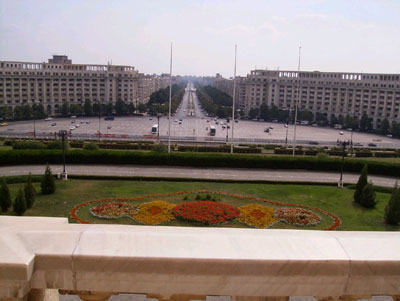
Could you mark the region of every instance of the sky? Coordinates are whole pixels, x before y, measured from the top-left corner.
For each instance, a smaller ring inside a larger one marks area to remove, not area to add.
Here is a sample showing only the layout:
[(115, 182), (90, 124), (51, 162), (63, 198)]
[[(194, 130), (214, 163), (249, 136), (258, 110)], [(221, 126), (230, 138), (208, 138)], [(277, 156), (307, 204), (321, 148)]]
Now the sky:
[(44, 62), (54, 54), (67, 54), (74, 63), (89, 64), (116, 64), (133, 66), (140, 72), (151, 74), (169, 73), (171, 42), (173, 46), (173, 75), (186, 75), (211, 76), (219, 73), (228, 78), (234, 75), (234, 45), (237, 44), (237, 75), (245, 76), (253, 69), (288, 70), (298, 70), (299, 49), (301, 45), (301, 70), (383, 73), (400, 73), (400, 0), (161, 0), (0, 0), (0, 61), (21, 61)]

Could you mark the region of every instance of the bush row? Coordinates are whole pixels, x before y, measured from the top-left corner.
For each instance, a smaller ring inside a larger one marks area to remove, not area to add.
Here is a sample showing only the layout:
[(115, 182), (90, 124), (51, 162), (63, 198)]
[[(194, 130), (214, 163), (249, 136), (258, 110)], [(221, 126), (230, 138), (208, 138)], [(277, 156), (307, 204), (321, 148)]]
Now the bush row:
[[(355, 156), (359, 158), (364, 157), (373, 157), (396, 158), (400, 157), (400, 153), (394, 151), (388, 152), (373, 152), (366, 150), (360, 150), (362, 151), (357, 151), (355, 152)], [(331, 156), (342, 156), (343, 152), (339, 150), (336, 149), (325, 151), (321, 149), (296, 149), (295, 154), (298, 155), (308, 155), (313, 156), (318, 154), (319, 153), (326, 153), (330, 155)], [(289, 155), (293, 153), (293, 149), (287, 148), (275, 148), (274, 151), (275, 154), (287, 154)], [(345, 156), (348, 156), (348, 151), (345, 151)]]
[[(235, 154), (231, 155), (211, 153), (173, 153), (171, 154), (158, 152), (130, 151), (121, 151), (115, 152), (104, 150), (95, 150), (91, 151), (81, 150), (69, 150), (66, 155), (66, 160), (67, 164), (117, 164), (175, 166), (235, 168), (274, 169), (300, 169), (314, 171), (335, 171), (339, 172), (341, 167), (341, 158), (333, 158), (320, 156), (312, 157), (272, 156), (247, 155)], [(41, 164), (49, 163), (52, 164), (60, 164), (62, 161), (62, 150), (0, 150), (0, 165)], [(398, 176), (400, 173), (400, 163), (378, 162), (365, 161), (360, 159), (346, 159), (344, 166), (344, 170), (348, 172), (354, 172), (359, 173), (364, 165), (368, 163), (368, 170), (370, 174), (377, 174), (391, 176)]]
[[(216, 152), (229, 153), (231, 150), (230, 146), (224, 146), (226, 145), (217, 147), (209, 146), (178, 146), (178, 151), (185, 152)], [(234, 153), (261, 153), (262, 150), (258, 148), (252, 147), (235, 147), (234, 149)]]

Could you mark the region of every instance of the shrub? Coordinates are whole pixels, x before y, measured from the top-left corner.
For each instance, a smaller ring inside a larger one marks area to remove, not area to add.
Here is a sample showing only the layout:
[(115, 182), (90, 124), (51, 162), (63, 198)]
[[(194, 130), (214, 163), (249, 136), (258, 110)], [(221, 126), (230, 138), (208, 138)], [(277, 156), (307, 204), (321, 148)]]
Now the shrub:
[(3, 176), (2, 184), (0, 190), (0, 205), (1, 209), (3, 212), (7, 212), (11, 205), (11, 201), (9, 189), (6, 182), (5, 178)]
[[(52, 140), (54, 141), (50, 141), (47, 145), (47, 148), (50, 149), (58, 149), (62, 150), (62, 140)], [(65, 147), (68, 148), (68, 144), (69, 143), (65, 142)]]
[(22, 216), (26, 210), (27, 209), (26, 204), (25, 198), (22, 189), (19, 189), (18, 193), (14, 201), (13, 207), (14, 211), (17, 215)]
[(188, 196), (186, 194), (183, 199), (184, 200), (188, 200)]
[(41, 188), (42, 194), (53, 194), (55, 191), (56, 189), (54, 176), (53, 178), (51, 170), (48, 164), (46, 167), (45, 173), (42, 180), (41, 184)]
[(201, 200), (201, 197), (198, 193), (195, 198), (195, 200)]
[(34, 200), (35, 202), (36, 191), (32, 183), (31, 173), (28, 174), (27, 180), (24, 187), (24, 194), (27, 207), (29, 209), (33, 206)]
[(396, 225), (400, 223), (400, 189), (398, 186), (396, 181), (396, 184), (392, 192), (391, 197), (388, 203), (385, 208), (385, 213), (384, 220), (385, 218), (385, 223), (391, 225)]
[(167, 153), (168, 151), (168, 147), (165, 145), (161, 144), (158, 144), (154, 145), (152, 149), (154, 152), (161, 153)]
[(15, 150), (34, 149), (45, 149), (46, 147), (46, 145), (40, 142), (26, 141), (17, 141), (13, 143), (13, 149)]
[(355, 202), (361, 204), (362, 192), (364, 188), (368, 183), (368, 169), (367, 165), (364, 165), (360, 176), (358, 181), (356, 185), (356, 189), (353, 196)]
[(364, 207), (369, 208), (373, 208), (375, 207), (377, 202), (376, 199), (376, 194), (374, 190), (373, 189), (372, 184), (368, 184), (370, 183), (366, 184), (362, 191), (360, 202), (360, 204)]
[(99, 146), (95, 143), (92, 142), (84, 144), (83, 149), (86, 150), (98, 150), (99, 148)]

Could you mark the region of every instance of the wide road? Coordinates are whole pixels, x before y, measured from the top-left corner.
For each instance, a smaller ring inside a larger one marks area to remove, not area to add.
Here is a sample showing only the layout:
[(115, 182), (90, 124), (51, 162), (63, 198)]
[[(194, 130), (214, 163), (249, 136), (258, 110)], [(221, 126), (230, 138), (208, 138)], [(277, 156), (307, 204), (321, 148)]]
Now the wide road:
[[(86, 175), (109, 176), (127, 176), (146, 177), (169, 178), (192, 179), (195, 181), (196, 179), (221, 180), (261, 180), (268, 181), (303, 182), (334, 183), (338, 182), (340, 175), (338, 172), (313, 172), (302, 170), (268, 170), (246, 169), (214, 168), (171, 167), (161, 166), (145, 166), (123, 165), (71, 165), (67, 164), (66, 170), (69, 175)], [(45, 165), (29, 165), (25, 166), (18, 166), (0, 167), (0, 176), (9, 176), (26, 175), (30, 172), (35, 175), (44, 174)], [(399, 178), (369, 175), (369, 181), (372, 181), (374, 185), (389, 187), (394, 187), (396, 181), (400, 180), (400, 174)], [(351, 173), (344, 173), (343, 178), (344, 182), (354, 184), (358, 182), (359, 174)], [(53, 174), (61, 173), (63, 169), (63, 165), (51, 165)]]
[[(152, 135), (152, 126), (158, 122), (157, 117), (117, 117), (111, 122), (98, 117), (58, 118), (47, 121), (43, 120), (15, 122), (9, 122), (7, 126), (0, 126), (0, 136), (32, 137), (34, 131), (38, 137), (54, 137), (54, 133), (60, 130), (67, 130), (71, 132), (72, 138), (79, 139), (97, 139), (96, 133), (100, 130), (101, 138), (130, 139), (134, 140), (157, 139), (157, 135)], [(202, 143), (207, 142), (225, 143), (227, 137), (230, 142), (231, 130), (227, 133), (227, 129), (220, 124), (227, 120), (207, 117), (198, 100), (193, 85), (189, 83), (185, 90), (183, 99), (176, 113), (171, 119), (171, 140), (175, 143), (181, 141), (189, 141)], [(344, 129), (336, 129), (298, 125), (296, 132), (297, 144), (308, 145), (326, 145), (331, 146), (336, 145), (337, 140), (348, 141), (352, 140), (355, 145), (362, 147), (374, 146), (388, 148), (400, 148), (400, 140), (378, 135), (357, 132)], [(285, 144), (286, 136), (289, 146), (294, 139), (294, 126), (290, 124), (287, 129), (284, 124), (280, 123), (240, 120), (234, 126), (234, 138), (236, 144), (244, 143), (267, 144)], [(160, 139), (164, 141), (168, 140), (168, 118), (164, 116), (159, 119)], [(216, 137), (209, 136), (210, 125), (216, 126)], [(266, 127), (269, 131), (265, 132)]]

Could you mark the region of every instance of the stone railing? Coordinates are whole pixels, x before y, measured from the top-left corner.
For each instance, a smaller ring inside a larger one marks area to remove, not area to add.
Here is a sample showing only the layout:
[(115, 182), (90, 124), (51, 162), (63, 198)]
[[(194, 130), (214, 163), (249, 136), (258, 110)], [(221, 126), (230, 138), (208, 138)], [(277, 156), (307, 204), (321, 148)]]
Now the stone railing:
[(228, 296), (221, 299), (244, 300), (288, 300), (289, 296), (312, 296), (323, 300), (368, 298), (373, 295), (387, 295), (399, 300), (400, 290), (400, 234), (396, 232), (339, 232), (210, 228), (129, 226), (121, 225), (93, 225), (71, 224), (63, 218), (21, 217), (0, 216), (0, 300), (20, 299), (39, 300), (57, 300), (58, 293), (79, 295), (82, 300), (106, 300), (112, 295), (123, 294), (140, 294), (161, 300), (209, 300), (216, 296)]

